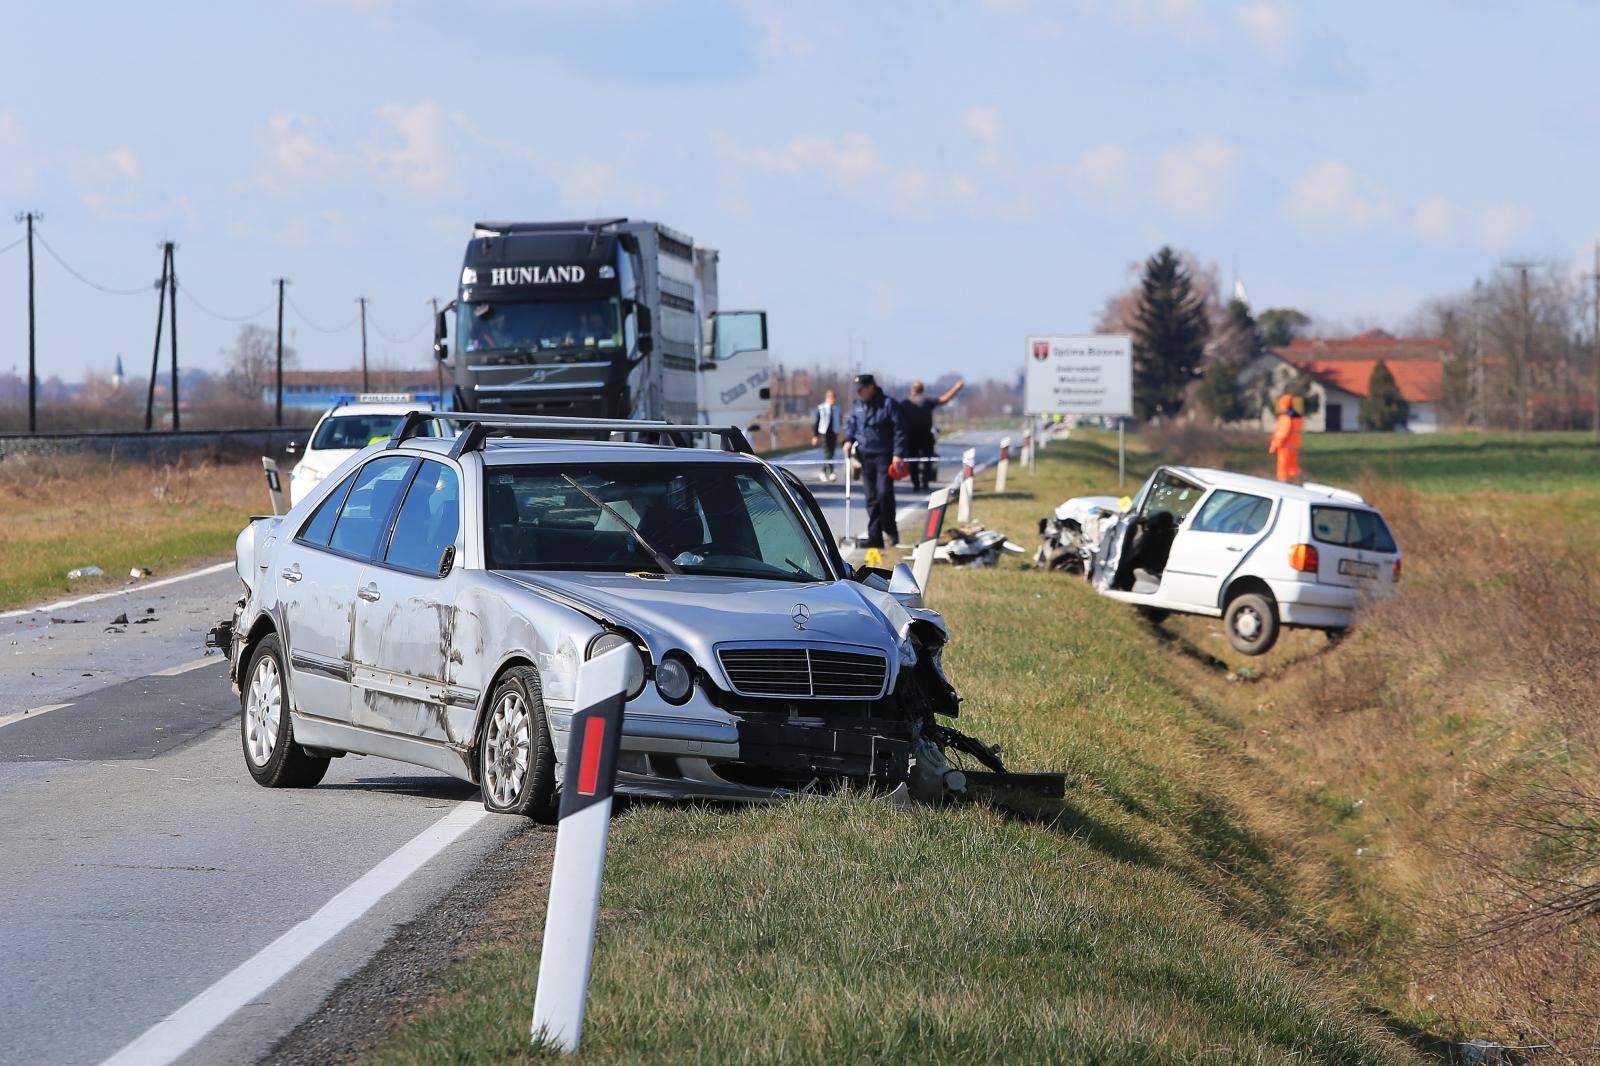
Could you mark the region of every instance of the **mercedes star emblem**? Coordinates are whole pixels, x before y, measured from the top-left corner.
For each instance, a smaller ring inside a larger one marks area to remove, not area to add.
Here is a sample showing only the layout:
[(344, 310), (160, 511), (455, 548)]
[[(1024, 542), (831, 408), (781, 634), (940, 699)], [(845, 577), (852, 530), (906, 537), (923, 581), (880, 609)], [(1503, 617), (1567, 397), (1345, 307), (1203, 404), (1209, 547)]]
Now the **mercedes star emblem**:
[(797, 603), (792, 610), (791, 615), (797, 631), (803, 631), (810, 616), (810, 612), (808, 607), (802, 603)]

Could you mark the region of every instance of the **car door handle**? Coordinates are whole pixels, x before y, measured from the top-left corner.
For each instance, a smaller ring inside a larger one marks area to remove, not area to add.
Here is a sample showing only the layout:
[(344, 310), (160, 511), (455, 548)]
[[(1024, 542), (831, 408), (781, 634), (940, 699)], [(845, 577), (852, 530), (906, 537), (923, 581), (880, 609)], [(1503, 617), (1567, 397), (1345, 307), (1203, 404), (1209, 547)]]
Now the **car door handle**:
[(1245, 550), (1244, 546), (1230, 545), (1225, 548), (1231, 552), (1241, 552)]
[(367, 585), (357, 590), (356, 595), (361, 599), (368, 602), (377, 602), (381, 597), (380, 591), (375, 583), (369, 582)]
[(302, 574), (299, 565), (296, 564), (280, 571), (280, 576), (285, 580), (292, 583), (301, 580)]

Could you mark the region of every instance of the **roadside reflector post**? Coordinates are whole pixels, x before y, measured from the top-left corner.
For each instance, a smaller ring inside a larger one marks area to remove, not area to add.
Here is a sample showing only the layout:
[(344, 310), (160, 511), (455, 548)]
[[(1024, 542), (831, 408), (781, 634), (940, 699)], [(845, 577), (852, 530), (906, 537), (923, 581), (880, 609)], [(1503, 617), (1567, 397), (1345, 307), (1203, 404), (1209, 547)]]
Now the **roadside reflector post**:
[(995, 492), (1000, 493), (1005, 492), (1010, 458), (1011, 437), (1004, 437), (1001, 442), (999, 459), (997, 465)]
[(631, 646), (618, 646), (580, 665), (575, 704), (563, 773), (559, 822), (531, 1030), (533, 1041), (542, 1040), (569, 1053), (579, 1048), (591, 967), (626, 694), (642, 683), (640, 656)]
[(262, 463), (268, 488), (269, 495), (274, 515), (282, 515), (287, 513), (288, 508), (283, 490), (280, 469), (276, 460), (269, 457), (262, 457)]
[(847, 452), (844, 456), (845, 475), (844, 494), (844, 532), (841, 538), (841, 546), (854, 545), (851, 524), (852, 491), (853, 477), (853, 453)]
[(912, 571), (917, 584), (926, 603), (934, 555), (942, 529), (951, 489), (943, 488), (930, 493), (928, 500), (928, 513), (923, 535), (912, 551)]
[(958, 505), (958, 522), (965, 524), (971, 521), (974, 468), (976, 456), (976, 449), (967, 449), (963, 454), (963, 467), (959, 486)]

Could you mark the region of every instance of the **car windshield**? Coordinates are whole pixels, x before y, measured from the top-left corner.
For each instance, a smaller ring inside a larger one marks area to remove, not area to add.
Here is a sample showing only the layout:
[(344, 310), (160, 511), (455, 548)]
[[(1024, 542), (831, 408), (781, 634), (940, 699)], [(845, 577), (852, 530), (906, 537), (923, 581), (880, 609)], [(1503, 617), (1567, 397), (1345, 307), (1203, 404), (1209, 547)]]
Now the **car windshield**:
[(1203, 494), (1203, 489), (1168, 472), (1163, 471), (1153, 477), (1144, 494), (1142, 512), (1147, 519), (1162, 513), (1170, 513), (1180, 524)]
[[(341, 450), (358, 449), (391, 437), (404, 415), (393, 413), (368, 413), (331, 416), (323, 420), (316, 430), (310, 446), (312, 450)], [(429, 422), (423, 435), (430, 436), (439, 435), (437, 422)]]
[(549, 350), (571, 348), (616, 349), (622, 345), (618, 300), (612, 298), (555, 302), (482, 302), (461, 304), (458, 314), (458, 333), (465, 352), (485, 352), (497, 350)]
[(808, 582), (831, 579), (803, 519), (767, 471), (748, 463), (697, 462), (547, 466), (490, 466), (485, 471), (485, 553), (490, 570), (668, 571)]

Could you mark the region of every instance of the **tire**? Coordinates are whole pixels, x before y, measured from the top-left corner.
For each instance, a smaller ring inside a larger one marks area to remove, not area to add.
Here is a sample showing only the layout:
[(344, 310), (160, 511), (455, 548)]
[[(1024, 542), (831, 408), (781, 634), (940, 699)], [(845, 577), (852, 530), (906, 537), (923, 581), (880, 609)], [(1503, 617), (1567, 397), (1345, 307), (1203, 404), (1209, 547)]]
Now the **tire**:
[(1275, 644), (1280, 629), (1280, 625), (1274, 602), (1270, 595), (1252, 592), (1239, 595), (1230, 601), (1224, 614), (1224, 624), (1230, 644), (1240, 653), (1253, 656), (1264, 654)]
[(258, 784), (271, 788), (310, 788), (318, 784), (327, 771), (330, 759), (311, 755), (294, 740), (292, 722), (287, 706), (284, 661), (280, 640), (276, 634), (268, 634), (258, 642), (252, 654), (241, 690), (241, 741), (247, 769)]
[(542, 700), (542, 688), (537, 671), (530, 666), (514, 666), (503, 675), (493, 691), (483, 721), (477, 747), (477, 769), (485, 808), (492, 812), (522, 815), (544, 821), (555, 819), (555, 755)]

